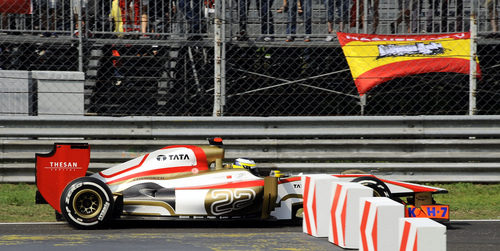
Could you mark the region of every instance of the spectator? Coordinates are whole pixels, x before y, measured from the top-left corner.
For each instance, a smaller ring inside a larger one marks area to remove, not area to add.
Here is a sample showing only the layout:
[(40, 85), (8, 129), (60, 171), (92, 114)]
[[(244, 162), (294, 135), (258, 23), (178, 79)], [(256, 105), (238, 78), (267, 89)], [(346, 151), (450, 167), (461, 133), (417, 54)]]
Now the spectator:
[[(283, 0), (283, 6), (276, 10), (277, 13), (283, 13), (288, 11), (288, 9), (287, 0)], [(297, 6), (298, 10), (298, 14), (301, 15), (303, 14), (303, 11), (301, 5), (302, 7), (302, 0), (300, 0), (296, 3), (298, 4)]]
[(140, 3), (141, 8), (140, 13), (141, 19), (140, 24), (141, 22), (141, 27), (140, 27), (142, 35), (141, 37), (144, 38), (148, 38), (150, 37), (146, 34), (148, 31), (148, 23), (149, 17), (148, 19), (148, 14), (149, 6), (148, 8), (149, 2), (149, 0), (140, 0), (141, 5)]
[[(109, 17), (113, 22), (113, 32), (118, 33), (124, 32), (123, 23), (123, 21), (121, 15), (121, 10), (119, 4), (119, 0), (113, 0), (112, 2), (111, 11)], [(116, 35), (119, 37), (120, 37), (124, 36), (121, 34)]]
[[(350, 23), (350, 27), (355, 27), (356, 25), (356, 20), (357, 18), (359, 23), (358, 27), (362, 29), (364, 25), (363, 24), (365, 20), (364, 8), (364, 4), (365, 0), (353, 0), (353, 4), (350, 11), (351, 15)], [(376, 33), (378, 27), (379, 19), (379, 0), (368, 0), (368, 4), (371, 5), (373, 4), (372, 13), (373, 20), (372, 29), (372, 33)], [(357, 17), (357, 11), (358, 9), (357, 2), (359, 2), (359, 17)]]
[(422, 0), (398, 0), (398, 8), (400, 11), (396, 21), (390, 24), (391, 33), (393, 34), (396, 33), (398, 26), (404, 21), (405, 26), (406, 28), (406, 32), (409, 33), (413, 30), (415, 33), (417, 30), (417, 21), (419, 6), (421, 6)]
[(10, 29), (9, 24), (9, 14), (7, 13), (0, 13), (1, 17), (1, 21), (0, 19), (1, 24), (2, 34), (7, 34), (7, 30)]
[[(447, 32), (452, 30), (459, 31), (463, 30), (463, 0), (457, 0), (455, 6), (455, 26), (450, 28), (448, 25), (448, 15), (452, 13), (448, 13), (449, 0), (428, 0), (429, 7), (430, 11), (428, 13), (427, 18), (427, 26), (426, 28), (427, 32)], [(438, 29), (434, 27), (434, 19), (437, 19), (437, 17), (440, 17), (441, 25)]]
[(498, 32), (498, 13), (497, 9), (498, 5), (498, 0), (487, 0), (486, 4), (487, 6), (488, 11), (488, 15), (490, 22), (492, 31), (494, 32)]
[(178, 6), (180, 10), (184, 15), (187, 22), (188, 28), (187, 33), (189, 33), (188, 40), (202, 40), (201, 34), (202, 30), (201, 20), (200, 19), (203, 1), (199, 0), (179, 0)]
[[(267, 41), (271, 41), (274, 39), (272, 35), (274, 34), (274, 25), (273, 16), (271, 11), (271, 7), (274, 0), (256, 0), (257, 9), (259, 10), (259, 14), (261, 23), (261, 32), (262, 36), (260, 36), (257, 40)], [(250, 0), (239, 0), (239, 14), (240, 18), (239, 23), (240, 35), (238, 39), (241, 41), (248, 40), (248, 35), (246, 30), (247, 28), (247, 20), (248, 10), (250, 6)]]
[(149, 13), (153, 16), (152, 23), (152, 32), (161, 33), (166, 33), (172, 31), (171, 27), (171, 20), (175, 17), (176, 9), (176, 5), (174, 1), (170, 0), (165, 1), (163, 0), (155, 0), (149, 4)]
[(40, 21), (41, 26), (41, 30), (43, 30), (43, 32), (39, 35), (42, 37), (57, 37), (56, 28), (56, 9), (58, 4), (58, 0), (37, 0), (37, 3), (39, 7), (41, 22)]
[[(286, 42), (291, 42), (295, 40), (296, 29), (297, 17), (297, 0), (288, 0), (291, 5), (288, 14), (288, 18), (286, 31), (287, 35)], [(312, 0), (304, 0), (303, 4), (304, 10), (304, 19), (305, 33), (304, 42), (310, 42), (310, 35), (312, 31)]]
[(114, 21), (114, 32), (133, 32), (137, 33), (141, 32), (143, 37), (147, 37), (145, 33), (147, 32), (148, 20), (148, 14), (147, 16), (149, 0), (113, 0), (112, 5), (110, 16)]
[[(73, 12), (75, 29), (74, 34), (77, 38), (79, 36), (80, 30), (83, 35), (84, 37), (86, 33), (85, 25), (86, 15), (87, 10), (88, 0), (73, 0)], [(80, 19), (78, 18), (81, 18), (81, 25), (82, 25), (81, 30), (79, 26), (80, 24)], [(79, 9), (81, 9), (81, 17), (79, 15)]]
[(0, 25), (1, 23), (0, 29), (3, 29), (2, 33), (9, 34), (19, 34), (18, 32), (8, 31), (9, 30), (13, 30), (17, 29), (22, 28), (18, 26), (21, 23), (22, 15), (19, 14), (31, 14), (30, 1), (22, 0), (24, 1), (14, 0), (0, 0)]
[[(349, 0), (325, 0), (326, 7), (327, 13), (328, 36), (326, 37), (326, 41), (333, 41), (334, 26), (334, 21), (339, 27), (338, 31), (343, 32), (344, 26), (348, 21), (349, 9)], [(335, 11), (335, 17), (334, 14), (334, 9)]]

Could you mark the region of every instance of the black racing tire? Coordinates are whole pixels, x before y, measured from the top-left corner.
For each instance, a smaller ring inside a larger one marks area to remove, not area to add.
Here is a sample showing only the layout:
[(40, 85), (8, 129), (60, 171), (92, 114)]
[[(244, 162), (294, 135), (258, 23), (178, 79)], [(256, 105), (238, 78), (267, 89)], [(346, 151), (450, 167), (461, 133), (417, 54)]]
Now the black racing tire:
[(377, 197), (385, 197), (392, 198), (392, 194), (390, 190), (386, 184), (384, 182), (377, 178), (370, 176), (362, 176), (354, 179), (350, 182), (356, 182), (371, 188), (374, 190), (374, 196)]
[(295, 203), (293, 204), (292, 205), (292, 211), (291, 220), (292, 224), (297, 225), (298, 225), (302, 224), (303, 218), (303, 214), (302, 216), (303, 210), (303, 203)]
[(93, 177), (82, 177), (74, 180), (67, 185), (62, 194), (60, 201), (61, 213), (69, 224), (80, 229), (95, 229), (106, 225), (112, 215), (114, 204), (113, 196), (109, 188), (105, 183), (98, 179)]

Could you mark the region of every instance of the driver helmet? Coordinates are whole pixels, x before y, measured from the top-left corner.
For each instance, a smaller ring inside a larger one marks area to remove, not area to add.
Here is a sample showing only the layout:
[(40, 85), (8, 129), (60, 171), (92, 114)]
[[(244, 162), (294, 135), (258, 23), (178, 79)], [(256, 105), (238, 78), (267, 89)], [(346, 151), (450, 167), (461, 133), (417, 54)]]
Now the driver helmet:
[(235, 160), (233, 164), (232, 163), (233, 168), (244, 168), (248, 170), (252, 173), (256, 175), (258, 174), (258, 172), (256, 166), (255, 161), (245, 158), (239, 158)]

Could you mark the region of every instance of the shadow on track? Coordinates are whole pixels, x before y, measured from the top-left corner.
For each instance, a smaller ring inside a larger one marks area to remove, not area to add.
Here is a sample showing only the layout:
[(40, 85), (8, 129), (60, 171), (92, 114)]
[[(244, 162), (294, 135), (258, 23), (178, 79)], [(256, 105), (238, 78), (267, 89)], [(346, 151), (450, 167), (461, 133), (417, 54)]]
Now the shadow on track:
[(271, 220), (249, 219), (202, 219), (198, 220), (188, 219), (183, 219), (167, 220), (155, 218), (148, 218), (146, 219), (122, 219), (113, 221), (108, 225), (107, 229), (117, 229), (140, 228), (275, 228), (301, 226), (302, 222), (301, 220), (291, 221), (293, 220)]

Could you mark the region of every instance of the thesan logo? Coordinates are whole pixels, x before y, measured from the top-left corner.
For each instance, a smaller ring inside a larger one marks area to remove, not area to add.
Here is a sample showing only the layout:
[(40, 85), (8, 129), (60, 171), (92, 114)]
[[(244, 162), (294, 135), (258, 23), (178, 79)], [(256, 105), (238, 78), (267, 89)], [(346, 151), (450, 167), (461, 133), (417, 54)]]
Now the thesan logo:
[(74, 170), (81, 169), (83, 168), (79, 167), (78, 162), (68, 162), (64, 161), (58, 162), (51, 162), (53, 161), (49, 162), (49, 166), (45, 167), (46, 169), (55, 170)]

